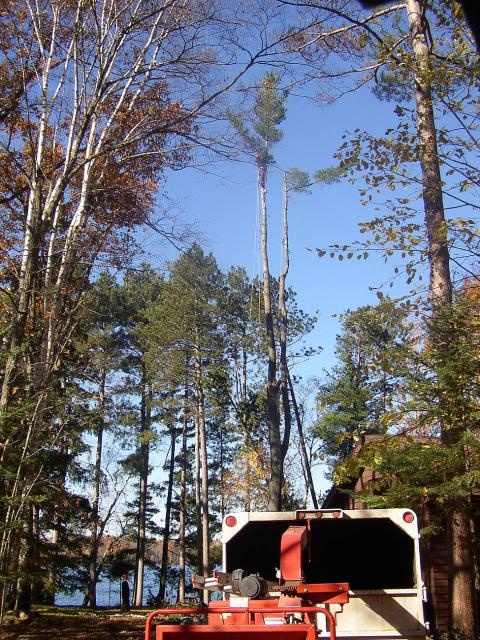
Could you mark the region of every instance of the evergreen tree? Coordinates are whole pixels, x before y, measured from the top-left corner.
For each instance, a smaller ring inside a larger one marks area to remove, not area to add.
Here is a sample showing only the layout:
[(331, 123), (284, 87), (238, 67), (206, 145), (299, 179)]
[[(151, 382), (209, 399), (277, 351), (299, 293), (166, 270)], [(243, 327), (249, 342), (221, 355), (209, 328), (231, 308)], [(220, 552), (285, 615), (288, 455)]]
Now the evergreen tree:
[[(152, 308), (151, 315), (152, 329), (156, 336), (151, 342), (151, 357), (161, 351), (164, 355), (163, 362), (171, 382), (176, 383), (177, 393), (184, 392), (186, 383), (192, 391), (189, 410), (194, 421), (195, 431), (194, 447), (195, 495), (197, 526), (198, 571), (203, 575), (207, 575), (210, 569), (209, 551), (210, 543), (209, 523), (208, 426), (208, 407), (206, 399), (207, 380), (210, 371), (222, 356), (223, 348), (220, 331), (216, 328), (220, 314), (220, 301), (223, 285), (223, 277), (212, 254), (206, 255), (198, 244), (193, 244), (172, 266), (171, 275), (161, 303)], [(206, 592), (203, 598), (209, 598)]]
[(336, 352), (339, 363), (328, 373), (325, 381), (320, 385), (317, 397), (319, 415), (314, 429), (315, 435), (322, 440), (321, 451), (332, 469), (340, 462), (344, 462), (352, 452), (357, 443), (364, 443), (366, 434), (385, 433), (390, 426), (391, 412), (398, 395), (398, 383), (403, 371), (399, 351), (408, 339), (411, 328), (406, 319), (406, 313), (399, 310), (393, 301), (385, 297), (377, 306), (366, 306), (353, 311), (347, 311), (342, 317), (342, 333), (337, 337)]
[(233, 455), (233, 464), (235, 469), (241, 469), (243, 482), (236, 482), (229, 468), (223, 475), (223, 501), (232, 509), (252, 510), (254, 503), (256, 509), (266, 507), (266, 502), (252, 499), (254, 493), (265, 493), (258, 485), (265, 483), (263, 473), (259, 479), (257, 472), (260, 465), (256, 459), (261, 454), (262, 466), (266, 463), (263, 443), (268, 437), (263, 427), (264, 421), (264, 408), (261, 385), (263, 377), (262, 338), (265, 332), (261, 319), (262, 309), (260, 283), (257, 279), (250, 283), (244, 268), (232, 267), (226, 275), (226, 290), (222, 299), (226, 352), (225, 350), (226, 365), (223, 369), (223, 379), (220, 381), (224, 388), (224, 393), (218, 394), (228, 401), (230, 418), (235, 426), (235, 431), (242, 439)]
[(154, 381), (148, 362), (148, 343), (150, 336), (149, 311), (162, 295), (163, 280), (149, 265), (143, 264), (140, 269), (127, 272), (123, 286), (127, 315), (127, 321), (124, 328), (126, 340), (123, 366), (125, 373), (126, 393), (129, 398), (134, 394), (137, 399), (136, 405), (132, 407), (136, 430), (135, 439), (136, 450), (131, 461), (135, 466), (138, 477), (138, 490), (135, 574), (133, 600), (135, 606), (141, 606), (143, 602), (143, 590), (147, 533), (147, 507), (149, 500), (150, 447), (157, 437), (155, 427), (158, 417), (154, 411), (155, 399), (161, 389), (161, 381)]
[(122, 346), (122, 338), (118, 331), (125, 319), (124, 302), (119, 285), (109, 273), (103, 271), (89, 292), (85, 302), (88, 323), (85, 327), (85, 334), (78, 340), (77, 349), (83, 356), (82, 366), (77, 379), (82, 391), (83, 400), (85, 404), (85, 413), (84, 420), (88, 420), (88, 429), (93, 432), (95, 439), (95, 462), (93, 466), (93, 475), (91, 505), (91, 514), (87, 589), (83, 604), (96, 608), (96, 588), (101, 568), (98, 561), (99, 547), (107, 520), (100, 517), (101, 493), (104, 478), (103, 467), (103, 444), (105, 432), (111, 422), (108, 417), (112, 412), (112, 398), (111, 391), (112, 377), (118, 370), (120, 364), (118, 354)]

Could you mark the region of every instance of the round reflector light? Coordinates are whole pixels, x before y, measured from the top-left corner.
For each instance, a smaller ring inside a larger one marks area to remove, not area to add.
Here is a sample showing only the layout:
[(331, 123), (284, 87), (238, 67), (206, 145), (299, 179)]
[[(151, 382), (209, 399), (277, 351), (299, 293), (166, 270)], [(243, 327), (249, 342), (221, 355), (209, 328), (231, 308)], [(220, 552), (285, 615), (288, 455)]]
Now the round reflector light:
[(228, 515), (225, 520), (225, 524), (230, 527), (232, 527), (236, 525), (237, 524), (237, 520), (235, 516), (231, 515)]
[(298, 516), (297, 514), (298, 519), (304, 519), (305, 517), (305, 513), (303, 512), (298, 512)]
[(335, 518), (335, 519), (340, 517), (340, 512), (338, 511), (334, 511), (333, 514), (333, 518)]
[(413, 513), (409, 511), (405, 511), (403, 515), (403, 520), (407, 523), (411, 523), (414, 521), (414, 517), (415, 517)]

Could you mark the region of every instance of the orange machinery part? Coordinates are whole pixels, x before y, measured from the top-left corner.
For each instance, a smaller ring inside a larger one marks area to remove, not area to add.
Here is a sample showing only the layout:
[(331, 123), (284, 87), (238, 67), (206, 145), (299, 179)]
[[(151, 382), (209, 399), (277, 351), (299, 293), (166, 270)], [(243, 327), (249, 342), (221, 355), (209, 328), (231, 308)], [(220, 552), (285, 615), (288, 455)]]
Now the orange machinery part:
[[(316, 640), (316, 628), (314, 624), (276, 624), (272, 625), (260, 624), (255, 624), (254, 620), (258, 614), (272, 614), (273, 607), (260, 606), (252, 611), (250, 607), (241, 608), (235, 607), (225, 607), (221, 613), (243, 614), (243, 624), (225, 624), (227, 623), (200, 625), (156, 625), (156, 640), (194, 640), (198, 634), (209, 634), (208, 640), (222, 640), (228, 634), (227, 640), (257, 640), (254, 635), (260, 640), (273, 640), (280, 635), (284, 636), (285, 640)], [(327, 609), (319, 607), (279, 606), (275, 606), (275, 613), (288, 614), (296, 613), (317, 614), (326, 615), (329, 625), (330, 640), (336, 640), (335, 620), (333, 614)], [(145, 640), (151, 640), (151, 631), (153, 618), (163, 615), (185, 615), (210, 614), (211, 610), (207, 608), (187, 609), (161, 609), (153, 612), (146, 618), (145, 635)]]
[(302, 552), (307, 543), (307, 526), (290, 526), (283, 534), (281, 538), (280, 559), (280, 574), (282, 579), (287, 582), (292, 581), (303, 582), (302, 567)]
[[(286, 609), (290, 607), (292, 611), (297, 611), (299, 606), (307, 606), (333, 604), (346, 604), (349, 600), (349, 583), (326, 583), (324, 584), (304, 584), (296, 585), (292, 590), (291, 595), (284, 594), (277, 598), (257, 600), (250, 600), (248, 606), (251, 618), (255, 624), (265, 624), (265, 617), (272, 618), (282, 618)], [(219, 600), (209, 602), (208, 615), (208, 624), (218, 624), (235, 625), (242, 624), (245, 620), (244, 607), (232, 607), (231, 601), (225, 600)], [(315, 617), (311, 614), (307, 614), (308, 621), (313, 623)]]
[(300, 624), (296, 625), (274, 625), (270, 626), (260, 625), (239, 625), (235, 626), (211, 625), (157, 625), (156, 630), (156, 640), (202, 640), (202, 633), (204, 640), (316, 640), (316, 627), (312, 624)]
[[(331, 640), (336, 640), (336, 630), (335, 619), (330, 611), (318, 604), (343, 603), (348, 602), (349, 585), (345, 583), (321, 584), (304, 584), (302, 572), (302, 553), (308, 543), (308, 528), (304, 526), (290, 526), (282, 536), (280, 554), (280, 570), (282, 581), (286, 583), (277, 587), (281, 593), (280, 597), (266, 600), (250, 600), (245, 607), (232, 607), (230, 601), (213, 601), (207, 608), (197, 609), (162, 609), (155, 611), (148, 616), (145, 629), (145, 640), (151, 640), (150, 636), (152, 621), (158, 615), (183, 615), (208, 614), (208, 625), (156, 625), (156, 640), (194, 640), (200, 634), (208, 634), (208, 640), (224, 640), (225, 634), (229, 636), (227, 640), (278, 640), (282, 635), (285, 640), (316, 640), (315, 615), (320, 614), (326, 615)], [(286, 614), (304, 613), (308, 624), (288, 624), (285, 620)], [(305, 600), (311, 606), (302, 606)]]

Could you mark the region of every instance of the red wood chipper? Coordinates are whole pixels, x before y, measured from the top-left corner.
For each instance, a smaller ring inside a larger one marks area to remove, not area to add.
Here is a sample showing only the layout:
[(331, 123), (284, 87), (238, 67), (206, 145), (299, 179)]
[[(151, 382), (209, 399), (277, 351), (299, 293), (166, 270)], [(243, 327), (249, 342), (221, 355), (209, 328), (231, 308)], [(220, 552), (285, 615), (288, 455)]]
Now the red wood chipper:
[(223, 571), (217, 571), (211, 576), (194, 576), (193, 587), (199, 590), (221, 592), (223, 599), (211, 600), (208, 606), (196, 609), (159, 609), (146, 618), (145, 640), (152, 640), (152, 620), (159, 615), (208, 615), (207, 624), (184, 624), (155, 626), (155, 640), (194, 640), (203, 634), (204, 640), (257, 640), (316, 640), (320, 638), (395, 638), (402, 640), (425, 638), (418, 547), (418, 534), (415, 516), (410, 510), (393, 510), (345, 511), (334, 509), (275, 513), (230, 513), (223, 522)]

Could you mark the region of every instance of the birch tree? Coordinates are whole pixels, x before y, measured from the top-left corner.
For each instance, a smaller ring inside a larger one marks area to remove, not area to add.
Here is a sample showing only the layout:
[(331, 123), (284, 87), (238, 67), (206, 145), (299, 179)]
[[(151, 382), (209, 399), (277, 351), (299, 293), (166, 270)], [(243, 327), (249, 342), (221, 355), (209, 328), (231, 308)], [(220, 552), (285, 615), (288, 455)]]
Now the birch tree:
[(245, 50), (241, 34), (246, 22), (236, 22), (235, 29), (227, 28), (230, 9), (209, 2), (126, 0), (119, 3), (112, 0), (36, 3), (26, 0), (9, 0), (0, 13), (2, 58), (0, 68), (3, 83), (0, 103), (1, 149), (2, 282), (5, 299), (3, 369), (0, 394), (1, 460), (12, 460), (19, 450), (17, 469), (3, 488), (9, 505), (4, 512), (5, 531), (0, 547), (0, 556), (7, 564), (12, 548), (12, 528), (22, 517), (28, 523), (29, 497), (42, 474), (34, 456), (44, 444), (48, 431), (47, 399), (53, 377), (78, 322), (78, 310), (93, 267), (102, 257), (119, 264), (135, 248), (131, 233), (139, 225), (148, 224), (166, 238), (173, 239), (170, 222), (156, 215), (156, 194), (166, 168), (181, 168), (191, 161), (196, 150), (216, 147), (225, 152), (226, 138), (206, 125), (217, 120), (221, 96), (259, 59), (266, 55), (274, 44), (259, 26), (252, 51)]

